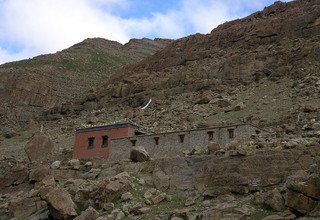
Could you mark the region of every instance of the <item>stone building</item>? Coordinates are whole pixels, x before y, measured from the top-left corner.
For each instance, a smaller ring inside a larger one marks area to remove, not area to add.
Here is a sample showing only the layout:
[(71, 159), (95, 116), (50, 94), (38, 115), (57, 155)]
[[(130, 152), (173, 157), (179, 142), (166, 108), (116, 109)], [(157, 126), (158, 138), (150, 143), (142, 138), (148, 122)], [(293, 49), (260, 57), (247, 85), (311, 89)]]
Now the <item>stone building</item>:
[(140, 135), (123, 138), (119, 138), (112, 140), (112, 157), (117, 159), (122, 158), (129, 158), (131, 148), (135, 146), (143, 146), (152, 158), (174, 157), (176, 156), (183, 155), (183, 151), (192, 150), (192, 149), (207, 150), (208, 145), (211, 141), (217, 143), (223, 146), (233, 141), (247, 140), (253, 135), (269, 133), (267, 131), (250, 124), (239, 124), (235, 125), (198, 129), (177, 131), (147, 135)]
[(77, 130), (75, 136), (75, 143), (73, 151), (73, 158), (80, 158), (108, 157), (112, 160), (117, 160), (127, 158), (129, 158), (131, 148), (135, 146), (143, 146), (152, 158), (171, 157), (183, 155), (183, 151), (195, 149), (206, 150), (209, 143), (214, 142), (223, 146), (233, 141), (244, 140), (248, 139), (253, 135), (267, 133), (267, 131), (250, 124), (241, 124), (208, 128), (178, 131), (153, 134), (144, 134), (138, 125), (131, 123), (120, 123), (118, 124), (114, 124), (88, 128), (80, 129)]

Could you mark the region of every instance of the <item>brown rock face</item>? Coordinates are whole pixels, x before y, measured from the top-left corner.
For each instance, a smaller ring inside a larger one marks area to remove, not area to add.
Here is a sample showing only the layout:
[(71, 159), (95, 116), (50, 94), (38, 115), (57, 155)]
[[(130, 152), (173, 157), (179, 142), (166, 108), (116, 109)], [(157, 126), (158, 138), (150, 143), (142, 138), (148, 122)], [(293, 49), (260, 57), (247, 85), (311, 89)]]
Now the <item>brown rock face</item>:
[(122, 195), (123, 194), (131, 189), (131, 183), (128, 176), (121, 175), (112, 180), (103, 182), (97, 191), (93, 193), (95, 198), (99, 200), (101, 204), (111, 202), (113, 202), (120, 199)]
[(317, 202), (311, 198), (304, 195), (300, 193), (290, 190), (287, 191), (286, 200), (286, 206), (287, 206), (298, 212), (302, 214), (305, 214), (312, 211), (316, 206), (317, 204)]
[(25, 219), (29, 216), (38, 211), (47, 207), (47, 206), (46, 202), (42, 200), (38, 197), (34, 197), (32, 198), (16, 198), (11, 200), (8, 205), (9, 211), (15, 218), (20, 219)]
[(29, 175), (29, 182), (33, 183), (42, 181), (45, 177), (49, 175), (49, 167), (44, 165), (39, 165), (39, 166), (30, 170)]
[(0, 164), (1, 171), (0, 174), (0, 189), (2, 189), (11, 185), (17, 185), (28, 181), (28, 169), (26, 164), (19, 162), (11, 161), (13, 162), (7, 161), (1, 161)]
[(33, 136), (30, 141), (26, 144), (25, 149), (27, 155), (30, 161), (44, 161), (49, 158), (54, 147), (53, 143), (48, 136), (45, 135), (40, 133)]
[(319, 45), (318, 37), (320, 33), (319, 22), (320, 6), (317, 0), (306, 1), (299, 0), (286, 3), (278, 2), (262, 11), (253, 14), (245, 18), (223, 24), (206, 35), (197, 34), (177, 40), (152, 56), (135, 65), (123, 69), (118, 73), (113, 75), (103, 88), (99, 89), (95, 96), (102, 100), (101, 104), (116, 97), (126, 99), (130, 94), (130, 99), (146, 94), (154, 96), (161, 94), (184, 93), (192, 91), (206, 90), (219, 91), (226, 86), (244, 84), (265, 78), (275, 80), (282, 76), (299, 77), (307, 73), (316, 74), (318, 69)]
[(42, 200), (38, 197), (33, 197), (31, 198), (16, 198), (11, 200), (8, 206), (9, 212), (12, 213), (13, 216), (18, 219), (27, 219), (27, 217), (31, 215), (40, 210), (47, 208), (47, 206), (46, 202)]
[(296, 211), (302, 213), (300, 214), (305, 214), (311, 212), (316, 206), (318, 202), (320, 195), (320, 178), (318, 173), (308, 174), (306, 171), (300, 170), (293, 175), (288, 177), (286, 184), (287, 189), (286, 200), (286, 205)]
[(76, 211), (75, 210), (75, 205), (72, 200), (70, 195), (66, 190), (58, 188), (55, 188), (49, 192), (46, 196), (46, 200), (49, 206), (49, 209), (51, 214), (55, 220), (70, 220), (74, 219), (77, 215)]
[[(125, 45), (112, 41), (100, 38), (94, 38), (92, 39), (87, 39), (63, 51), (48, 55), (42, 55), (32, 59), (9, 63), (0, 65), (0, 112), (4, 111), (7, 118), (21, 122), (25, 122), (36, 116), (39, 116), (45, 109), (60, 106), (61, 102), (72, 100), (76, 97), (83, 96), (88, 93), (93, 88), (101, 84), (101, 80), (106, 80), (110, 74), (131, 63), (135, 63), (144, 58), (153, 54), (157, 51), (163, 48), (172, 41), (157, 39), (153, 40), (147, 39), (134, 39)], [(10, 110), (6, 109), (10, 106)]]
[(262, 197), (263, 197), (261, 203), (268, 205), (268, 206), (277, 211), (283, 211), (285, 207), (284, 206), (284, 199), (278, 189), (274, 189), (270, 191), (263, 194)]

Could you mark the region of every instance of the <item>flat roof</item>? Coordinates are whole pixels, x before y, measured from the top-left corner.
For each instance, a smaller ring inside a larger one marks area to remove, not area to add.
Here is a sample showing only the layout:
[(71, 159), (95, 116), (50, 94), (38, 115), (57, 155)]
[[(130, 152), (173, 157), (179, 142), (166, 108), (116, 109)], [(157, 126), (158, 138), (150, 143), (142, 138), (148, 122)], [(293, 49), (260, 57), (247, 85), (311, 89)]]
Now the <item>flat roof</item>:
[(115, 129), (119, 128), (130, 127), (138, 130), (139, 128), (140, 127), (136, 125), (131, 123), (118, 123), (114, 124), (110, 124), (98, 126), (85, 128), (76, 129), (76, 133), (81, 133), (89, 131), (94, 131), (110, 129)]
[(226, 125), (210, 127), (200, 128), (190, 129), (184, 130), (180, 130), (164, 132), (157, 133), (151, 134), (147, 134), (139, 135), (131, 137), (127, 137), (115, 138), (112, 140), (127, 139), (133, 139), (137, 137), (141, 137), (152, 136), (162, 135), (178, 133), (190, 132), (197, 131), (209, 130), (218, 129), (235, 128), (239, 126), (251, 126), (255, 128), (265, 132), (270, 133), (270, 132), (264, 129), (260, 128), (259, 127), (249, 123), (242, 123), (238, 124)]

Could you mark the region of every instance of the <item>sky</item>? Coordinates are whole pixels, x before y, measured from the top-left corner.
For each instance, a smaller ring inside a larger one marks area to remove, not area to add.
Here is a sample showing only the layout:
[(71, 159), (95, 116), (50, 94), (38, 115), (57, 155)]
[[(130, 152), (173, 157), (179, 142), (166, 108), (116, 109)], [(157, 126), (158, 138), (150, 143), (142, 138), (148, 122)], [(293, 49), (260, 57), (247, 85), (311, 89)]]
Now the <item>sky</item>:
[(166, 38), (177, 39), (191, 34), (200, 33), (206, 34), (221, 23), (238, 18), (244, 17), (269, 5), (273, 4), (274, 0), (0, 0), (0, 64), (12, 61), (30, 58), (41, 54), (52, 53), (62, 50), (82, 41), (87, 38), (100, 37), (124, 43), (128, 42), (130, 38)]

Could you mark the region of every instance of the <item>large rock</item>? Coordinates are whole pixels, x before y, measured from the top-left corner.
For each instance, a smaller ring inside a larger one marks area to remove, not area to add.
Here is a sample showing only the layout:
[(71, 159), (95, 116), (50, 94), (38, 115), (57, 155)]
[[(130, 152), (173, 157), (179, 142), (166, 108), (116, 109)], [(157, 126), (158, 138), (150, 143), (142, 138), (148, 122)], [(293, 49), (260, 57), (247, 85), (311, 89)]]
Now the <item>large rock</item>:
[(128, 177), (126, 172), (124, 172), (117, 175), (109, 180), (104, 181), (106, 182), (101, 183), (100, 187), (92, 194), (95, 199), (100, 201), (100, 204), (117, 201), (121, 198), (122, 194), (126, 193), (127, 192), (132, 188), (130, 178)]
[(75, 208), (77, 208), (72, 200), (70, 195), (66, 190), (58, 188), (53, 188), (46, 196), (46, 200), (49, 206), (49, 209), (51, 214), (55, 220), (70, 220), (74, 219), (77, 215)]
[(27, 144), (26, 143), (25, 150), (27, 155), (30, 161), (45, 161), (49, 158), (50, 158), (54, 145), (50, 138), (46, 135), (42, 133), (38, 133), (40, 134), (35, 134)]
[(42, 181), (45, 177), (49, 175), (49, 167), (44, 165), (39, 165), (38, 167), (34, 168), (31, 169), (29, 173), (29, 182), (32, 183), (38, 182)]
[(300, 170), (291, 176), (289, 176), (285, 184), (287, 188), (286, 199), (286, 206), (302, 214), (306, 214), (312, 211), (316, 206), (318, 202), (320, 195), (320, 179), (317, 173), (308, 174), (306, 171)]
[(6, 163), (6, 161), (2, 161), (0, 164), (1, 171), (0, 174), (0, 189), (13, 185), (18, 185), (20, 184), (28, 181), (28, 169), (26, 165), (26, 164), (19, 162), (10, 162)]
[(308, 113), (312, 112), (316, 112), (318, 109), (318, 107), (314, 105), (308, 104), (309, 105), (305, 105), (303, 111), (304, 109), (304, 112)]
[(164, 189), (164, 190), (169, 188), (170, 184), (170, 178), (166, 173), (161, 170), (157, 170), (153, 173), (153, 177), (154, 183), (157, 189)]
[(302, 194), (291, 190), (287, 190), (286, 199), (286, 206), (304, 215), (311, 211), (316, 207), (317, 203), (318, 202)]
[(74, 220), (94, 220), (98, 218), (99, 214), (94, 208), (91, 207), (87, 208), (83, 213), (82, 211), (81, 215), (77, 216)]
[(219, 144), (214, 142), (211, 142), (209, 143), (207, 149), (208, 147), (208, 154), (214, 154), (220, 150), (221, 148)]
[(9, 213), (14, 217), (18, 219), (25, 219), (38, 211), (43, 210), (47, 208), (47, 203), (39, 198), (40, 197), (35, 197), (27, 198), (19, 197), (10, 200), (8, 206)]
[(320, 180), (319, 175), (314, 173), (314, 174), (309, 175), (306, 171), (299, 170), (301, 171), (297, 171), (294, 175), (288, 177), (286, 183), (286, 187), (291, 190), (301, 193), (315, 200), (319, 200), (320, 198)]
[(278, 189), (274, 189), (265, 193), (260, 193), (256, 194), (256, 202), (259, 204), (263, 204), (267, 205), (276, 211), (282, 211), (284, 208), (284, 199)]
[(130, 159), (135, 162), (141, 162), (148, 161), (150, 158), (149, 154), (147, 152), (142, 146), (137, 146), (139, 147), (135, 147), (131, 149), (130, 155)]
[(68, 161), (68, 165), (71, 167), (73, 168), (71, 169), (78, 170), (79, 170), (81, 164), (80, 163), (79, 159), (72, 159)]

